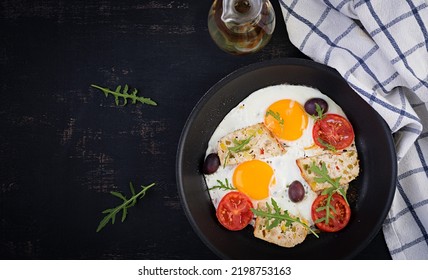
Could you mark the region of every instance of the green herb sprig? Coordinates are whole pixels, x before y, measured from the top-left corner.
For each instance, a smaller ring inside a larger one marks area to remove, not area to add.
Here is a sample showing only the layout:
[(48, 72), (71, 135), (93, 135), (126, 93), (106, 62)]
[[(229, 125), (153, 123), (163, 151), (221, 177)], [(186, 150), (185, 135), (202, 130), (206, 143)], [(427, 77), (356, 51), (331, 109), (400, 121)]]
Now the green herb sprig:
[(324, 146), (324, 148), (325, 148), (333, 152), (336, 152), (337, 150), (334, 146), (329, 143), (326, 142), (319, 137), (317, 139), (320, 144)]
[(230, 147), (228, 147), (228, 150), (233, 152), (236, 153), (245, 151), (250, 149), (250, 147), (246, 146), (254, 136), (255, 135), (252, 135), (247, 138), (242, 140), (238, 140), (234, 139), (232, 140), (235, 145), (236, 146)]
[(219, 189), (222, 190), (226, 191), (231, 190), (236, 190), (236, 189), (233, 185), (229, 184), (229, 182), (227, 178), (226, 178), (225, 183), (221, 182), (223, 181), (217, 180), (218, 184), (208, 189), (209, 190)]
[(108, 223), (111, 219), (111, 223), (114, 224), (116, 219), (116, 214), (122, 211), (121, 223), (122, 221), (123, 223), (127, 216), (128, 212), (128, 208), (135, 206), (137, 200), (142, 198), (147, 193), (145, 192), (156, 184), (154, 183), (147, 186), (141, 186), (142, 190), (140, 192), (136, 193), (131, 181), (129, 185), (132, 197), (128, 199), (119, 192), (112, 191), (111, 194), (121, 199), (123, 203), (114, 208), (107, 209), (101, 212), (104, 214), (107, 214), (100, 222), (96, 231), (97, 232), (101, 231)]
[(113, 95), (115, 98), (115, 103), (118, 107), (120, 103), (120, 98), (124, 99), (121, 105), (121, 106), (125, 106), (128, 102), (128, 99), (130, 99), (132, 104), (136, 104), (138, 102), (149, 105), (154, 106), (158, 105), (157, 104), (157, 103), (149, 98), (144, 97), (140, 96), (137, 96), (138, 90), (134, 88), (132, 92), (128, 93), (129, 87), (126, 83), (122, 91), (122, 86), (118, 85), (114, 91), (107, 88), (104, 88), (97, 85), (92, 84), (91, 87), (98, 89), (105, 93), (104, 94), (107, 98), (109, 94)]
[(272, 110), (268, 110), (267, 112), (266, 110), (266, 116), (271, 116), (276, 120), (277, 120), (281, 127), (282, 130), (284, 127), (284, 119), (282, 118), (281, 117), (279, 112), (276, 112)]
[(283, 211), (281, 209), (273, 198), (271, 198), (272, 207), (266, 202), (266, 212), (260, 209), (256, 209), (252, 208), (251, 210), (256, 216), (268, 219), (267, 220), (266, 225), (266, 230), (270, 230), (276, 227), (284, 220), (287, 226), (291, 226), (292, 222), (296, 222), (302, 225), (314, 234), (317, 238), (319, 237), (316, 232), (315, 232), (305, 223), (301, 221), (299, 217), (294, 218), (290, 216), (287, 210)]
[(247, 146), (251, 140), (254, 136), (255, 135), (252, 135), (247, 138), (242, 140), (233, 139), (232, 141), (235, 146), (233, 146), (227, 147), (228, 151), (224, 161), (224, 165), (223, 168), (225, 166), (230, 156), (230, 152), (237, 153), (245, 151), (250, 150), (250, 147)]
[(348, 205), (349, 205), (346, 197), (346, 193), (344, 189), (340, 187), (340, 183), (341, 176), (335, 179), (334, 179), (329, 176), (327, 168), (325, 162), (322, 162), (320, 169), (313, 161), (309, 169), (320, 177), (314, 177), (315, 182), (320, 183), (328, 183), (332, 186), (322, 191), (321, 195), (327, 195), (326, 205), (317, 208), (316, 211), (319, 212), (325, 210), (326, 212), (326, 216), (321, 218), (313, 222), (318, 223), (323, 222), (328, 225), (330, 218), (334, 218), (330, 211), (336, 213), (335, 208), (331, 204), (331, 200), (334, 193), (340, 194), (345, 200)]
[(324, 109), (317, 103), (315, 103), (315, 107), (317, 114), (316, 116), (312, 116), (316, 119), (314, 120), (320, 120), (324, 118)]

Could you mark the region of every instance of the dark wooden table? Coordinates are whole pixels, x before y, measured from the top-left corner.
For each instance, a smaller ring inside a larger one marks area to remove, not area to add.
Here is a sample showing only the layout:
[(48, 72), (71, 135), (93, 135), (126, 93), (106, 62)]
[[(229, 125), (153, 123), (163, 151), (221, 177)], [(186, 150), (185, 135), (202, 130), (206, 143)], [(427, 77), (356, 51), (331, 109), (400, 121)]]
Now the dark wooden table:
[[(1, 91), (0, 114), (0, 259), (210, 259), (217, 258), (194, 233), (180, 204), (175, 177), (176, 150), (182, 128), (193, 107), (209, 88), (227, 74), (241, 67), (252, 63), (285, 57), (306, 57), (290, 43), (278, 3), (272, 0), (277, 16), (277, 25), (271, 42), (259, 53), (238, 57), (224, 53), (213, 44), (207, 29), (207, 17), (212, 1), (169, 0), (139, 1), (88, 0), (65, 1), (2, 0), (0, 6), (0, 71)], [(157, 183), (137, 205), (130, 209), (126, 221), (107, 226), (97, 234), (96, 227), (104, 215), (100, 212), (118, 204), (120, 200), (110, 195), (109, 191), (119, 191), (128, 195), (130, 180), (137, 186)], [(141, 95), (149, 97), (158, 102), (158, 106), (137, 105), (115, 106), (113, 97), (105, 98), (102, 92), (90, 87), (91, 83), (111, 88), (126, 84), (139, 89)], [(357, 258), (362, 259), (390, 259), (383, 236), (380, 232), (373, 241)]]

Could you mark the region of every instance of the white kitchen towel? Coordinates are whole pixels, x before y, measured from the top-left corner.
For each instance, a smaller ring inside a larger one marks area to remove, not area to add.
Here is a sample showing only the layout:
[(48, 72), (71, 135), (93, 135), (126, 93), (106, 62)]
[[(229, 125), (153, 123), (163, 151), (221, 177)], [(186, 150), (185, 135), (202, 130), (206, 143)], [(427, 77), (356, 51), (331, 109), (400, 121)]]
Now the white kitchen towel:
[(384, 118), (393, 133), (397, 151), (398, 165), (398, 180), (393, 204), (383, 225), (383, 230), (387, 244), (393, 259), (428, 259), (428, 71), (428, 0), (279, 0), (291, 42), (305, 54), (314, 60), (334, 68), (346, 79), (350, 86)]

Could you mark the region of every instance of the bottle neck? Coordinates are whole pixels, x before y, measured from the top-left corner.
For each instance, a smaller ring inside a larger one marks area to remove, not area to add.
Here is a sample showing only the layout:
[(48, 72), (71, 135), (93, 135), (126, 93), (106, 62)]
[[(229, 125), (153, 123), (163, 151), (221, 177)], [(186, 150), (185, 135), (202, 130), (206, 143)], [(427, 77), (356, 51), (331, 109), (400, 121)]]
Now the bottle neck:
[(223, 22), (227, 25), (247, 25), (256, 24), (260, 19), (263, 4), (264, 0), (223, 0), (223, 9), (221, 18)]

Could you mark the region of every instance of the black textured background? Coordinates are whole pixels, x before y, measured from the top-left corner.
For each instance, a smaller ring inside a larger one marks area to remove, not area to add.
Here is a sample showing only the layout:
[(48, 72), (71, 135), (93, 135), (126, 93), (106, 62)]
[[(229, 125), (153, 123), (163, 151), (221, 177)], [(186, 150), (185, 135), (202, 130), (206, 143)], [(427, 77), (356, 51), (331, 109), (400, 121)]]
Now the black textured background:
[[(194, 0), (120, 1), (2, 0), (0, 6), (0, 71), (1, 91), (0, 114), (0, 259), (206, 259), (217, 258), (200, 240), (193, 231), (181, 207), (175, 180), (175, 161), (177, 145), (183, 125), (195, 104), (210, 87), (227, 74), (250, 63), (285, 57), (305, 57), (289, 41), (279, 6), (275, 0), (271, 1), (277, 13), (277, 26), (271, 42), (259, 53), (241, 57), (233, 56), (222, 52), (212, 42), (207, 29), (207, 16), (212, 0)], [(131, 180), (137, 186), (157, 182), (136, 207), (131, 208), (126, 222), (108, 226), (99, 233), (94, 232), (102, 216), (101, 211), (117, 205), (120, 201), (108, 193), (113, 190), (129, 194), (128, 184)], [(140, 90), (140, 95), (150, 97), (158, 102), (158, 107), (130, 104), (125, 107), (115, 107), (113, 97), (105, 98), (101, 92), (91, 88), (91, 83), (111, 88), (127, 84)], [(390, 259), (382, 233), (356, 258), (363, 259)]]

